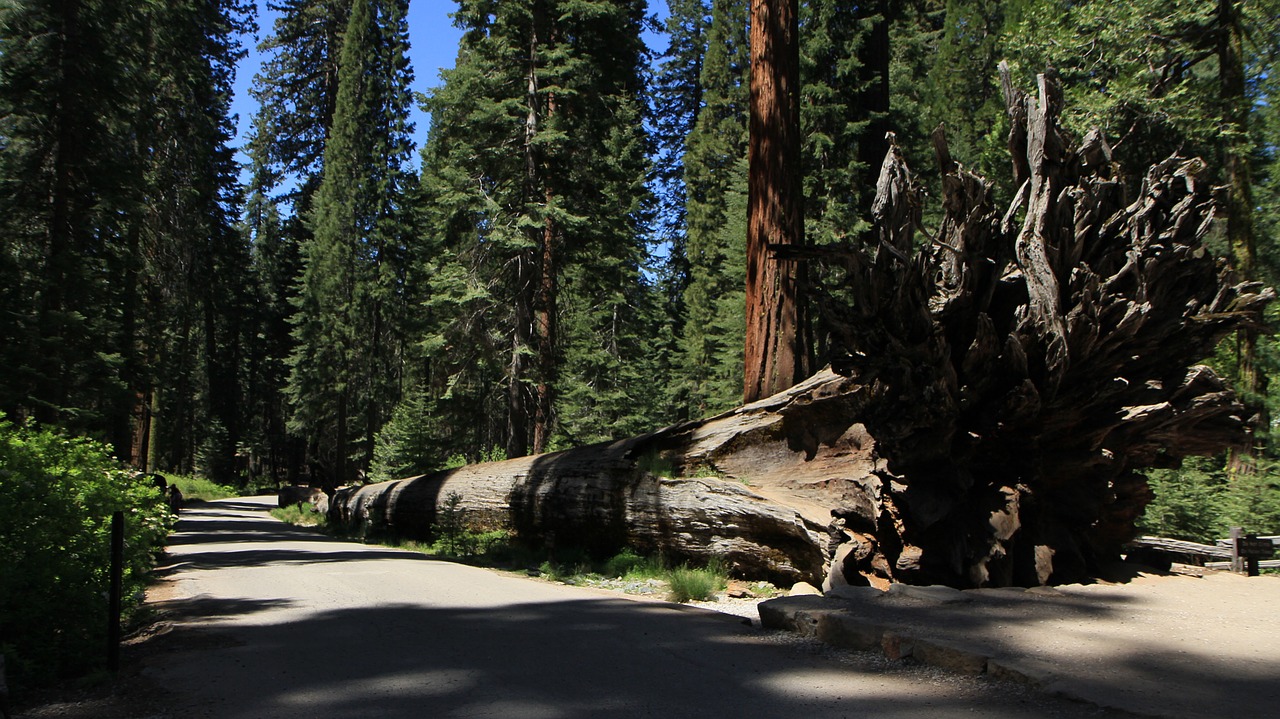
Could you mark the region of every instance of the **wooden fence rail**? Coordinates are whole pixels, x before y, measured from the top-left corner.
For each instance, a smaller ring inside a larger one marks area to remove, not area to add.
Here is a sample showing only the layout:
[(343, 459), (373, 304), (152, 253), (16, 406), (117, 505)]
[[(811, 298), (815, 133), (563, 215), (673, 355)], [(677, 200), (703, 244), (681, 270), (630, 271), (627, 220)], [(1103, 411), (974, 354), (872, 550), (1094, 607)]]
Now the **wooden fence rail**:
[(1232, 537), (1218, 540), (1212, 545), (1160, 537), (1141, 537), (1129, 543), (1130, 557), (1165, 569), (1170, 563), (1175, 562), (1215, 569), (1229, 569), (1255, 576), (1260, 568), (1280, 568), (1280, 560), (1270, 558), (1280, 546), (1280, 536), (1247, 537), (1240, 528), (1232, 528)]

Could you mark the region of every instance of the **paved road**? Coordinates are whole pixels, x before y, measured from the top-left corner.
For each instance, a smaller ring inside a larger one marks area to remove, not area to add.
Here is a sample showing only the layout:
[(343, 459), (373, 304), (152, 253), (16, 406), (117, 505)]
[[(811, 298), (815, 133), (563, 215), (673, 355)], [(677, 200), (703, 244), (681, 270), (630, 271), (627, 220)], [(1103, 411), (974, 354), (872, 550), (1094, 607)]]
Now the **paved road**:
[(275, 498), (239, 499), (200, 504), (185, 511), (169, 547), (172, 563), (169, 597), (161, 605), (176, 621), (163, 650), (148, 658), (145, 674), (173, 692), (175, 716), (228, 719), (454, 717), (552, 718), (607, 717), (931, 717), (1120, 716), (1093, 707), (1050, 698), (1013, 685), (886, 665), (864, 655), (840, 655), (743, 625), (736, 619), (661, 603), (644, 602), (429, 559), (412, 553), (338, 541), (279, 523), (266, 513)]

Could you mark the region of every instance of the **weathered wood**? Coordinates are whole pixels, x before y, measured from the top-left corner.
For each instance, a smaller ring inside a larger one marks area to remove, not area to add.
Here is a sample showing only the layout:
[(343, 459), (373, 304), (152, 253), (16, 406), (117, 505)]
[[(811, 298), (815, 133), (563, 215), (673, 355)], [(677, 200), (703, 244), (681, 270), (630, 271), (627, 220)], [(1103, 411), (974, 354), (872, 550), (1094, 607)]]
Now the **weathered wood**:
[(781, 256), (818, 259), (845, 276), (819, 302), (835, 346), (847, 353), (832, 363), (867, 387), (860, 415), (886, 464), (871, 492), (878, 497), (879, 516), (844, 534), (861, 547), (839, 570), (846, 577), (971, 586), (1068, 582), (1085, 578), (1129, 540), (1151, 494), (1140, 468), (1176, 466), (1184, 456), (1212, 453), (1247, 442), (1249, 410), (1211, 369), (1195, 364), (1236, 327), (1260, 326), (1261, 310), (1275, 295), (1258, 283), (1242, 283), (1203, 247), (1219, 206), (1201, 160), (1173, 157), (1149, 169), (1130, 201), (1101, 133), (1092, 132), (1077, 145), (1057, 124), (1062, 96), (1052, 75), (1042, 76), (1034, 99), (1015, 89), (1006, 72), (1002, 80), (1012, 126), (1009, 140), (1019, 189), (1010, 207), (999, 211), (984, 179), (963, 170), (951, 159), (942, 130), (934, 134), (935, 152), (942, 170), (943, 220), (930, 242), (917, 250), (911, 233), (919, 224), (920, 194), (897, 148), (886, 155), (872, 212), (875, 228), (862, 242), (811, 250), (776, 249)]
[(1181, 540), (1143, 536), (1130, 541), (1127, 546), (1134, 549), (1149, 549), (1181, 555), (1195, 555), (1207, 558), (1209, 557), (1230, 558), (1232, 552), (1227, 548)]
[(581, 548), (604, 556), (628, 546), (678, 561), (704, 562), (718, 556), (737, 574), (783, 582), (820, 581), (825, 571), (830, 509), (842, 496), (863, 497), (859, 482), (871, 472), (869, 440), (855, 423), (858, 383), (827, 371), (775, 396), (707, 420), (675, 426), (648, 435), (550, 454), (469, 466), (428, 475), (339, 491), (331, 502), (330, 519), (352, 532), (417, 537), (430, 536), (438, 508), (451, 493), (458, 493), (467, 524), (476, 528), (510, 528), (535, 546)]

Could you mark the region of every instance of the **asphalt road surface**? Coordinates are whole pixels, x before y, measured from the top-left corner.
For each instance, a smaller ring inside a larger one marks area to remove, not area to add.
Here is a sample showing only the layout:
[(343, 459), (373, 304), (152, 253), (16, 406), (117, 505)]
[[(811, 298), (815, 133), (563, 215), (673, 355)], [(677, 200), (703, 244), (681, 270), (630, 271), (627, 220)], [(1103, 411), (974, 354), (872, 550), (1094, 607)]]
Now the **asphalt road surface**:
[(427, 558), (414, 553), (340, 541), (280, 523), (268, 515), (274, 497), (213, 501), (186, 509), (168, 548), (172, 565), (163, 602), (174, 623), (161, 651), (148, 658), (144, 675), (169, 691), (174, 716), (228, 719), (455, 717), (551, 718), (618, 717), (1087, 717), (1122, 715), (1042, 695), (1018, 685), (888, 664), (869, 655), (839, 654), (793, 638), (744, 626), (740, 619), (663, 603), (641, 601)]

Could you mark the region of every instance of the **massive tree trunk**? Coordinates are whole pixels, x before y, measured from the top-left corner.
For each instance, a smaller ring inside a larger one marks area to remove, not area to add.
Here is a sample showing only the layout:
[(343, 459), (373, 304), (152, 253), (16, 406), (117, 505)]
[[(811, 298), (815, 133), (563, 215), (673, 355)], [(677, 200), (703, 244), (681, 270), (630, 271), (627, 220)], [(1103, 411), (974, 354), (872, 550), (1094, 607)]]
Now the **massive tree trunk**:
[(749, 157), (744, 402), (751, 402), (792, 386), (809, 375), (807, 325), (802, 298), (803, 268), (798, 263), (769, 257), (769, 244), (803, 245), (802, 179), (800, 150), (798, 4), (797, 0), (752, 0), (750, 93), (751, 99)]
[(1057, 126), (1061, 95), (1052, 78), (1042, 77), (1035, 100), (1014, 89), (1004, 74), (1019, 192), (1005, 211), (996, 208), (988, 182), (953, 163), (941, 130), (934, 134), (942, 174), (943, 220), (922, 248), (912, 238), (920, 223), (920, 192), (895, 146), (881, 167), (870, 235), (846, 246), (773, 248), (789, 259), (828, 262), (844, 284), (824, 289), (821, 304), (835, 344), (846, 352), (835, 366), (780, 394), (713, 418), (618, 442), (342, 491), (331, 504), (334, 521), (358, 531), (429, 535), (437, 507), (454, 491), (473, 525), (507, 527), (544, 546), (575, 545), (603, 554), (628, 546), (693, 561), (720, 554), (737, 573), (777, 580), (814, 579), (881, 585), (893, 581), (972, 587), (1078, 582), (1118, 555), (1151, 496), (1141, 468), (1176, 466), (1184, 456), (1217, 452), (1248, 440), (1248, 410), (1210, 368), (1195, 365), (1228, 333), (1257, 324), (1274, 291), (1240, 281), (1202, 245), (1219, 205), (1198, 161), (1173, 157), (1149, 169), (1135, 201), (1128, 205), (1104, 139), (1094, 131), (1078, 146)]
[(339, 491), (331, 503), (331, 519), (352, 532), (415, 537), (430, 536), (437, 509), (454, 492), (472, 528), (510, 528), (536, 546), (581, 548), (603, 557), (627, 546), (678, 561), (704, 562), (719, 556), (738, 574), (781, 582), (820, 581), (825, 570), (830, 510), (846, 494), (857, 502), (859, 484), (871, 471), (870, 442), (856, 422), (859, 383), (826, 371), (783, 393), (711, 419), (679, 425), (638, 437), (550, 454), (469, 466), (408, 479)]

